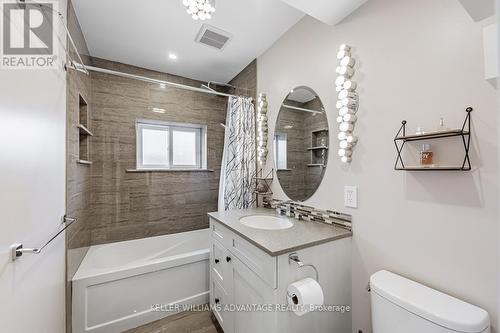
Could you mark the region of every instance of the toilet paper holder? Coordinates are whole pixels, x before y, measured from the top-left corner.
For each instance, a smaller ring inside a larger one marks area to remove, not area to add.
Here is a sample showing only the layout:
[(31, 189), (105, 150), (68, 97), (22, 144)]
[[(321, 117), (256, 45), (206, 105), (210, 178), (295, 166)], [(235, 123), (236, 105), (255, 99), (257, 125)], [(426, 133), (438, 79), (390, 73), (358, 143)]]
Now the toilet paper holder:
[(300, 259), (297, 253), (296, 252), (289, 254), (288, 259), (290, 265), (293, 262), (298, 265), (299, 268), (308, 267), (310, 267), (314, 269), (316, 277), (315, 279), (319, 284), (319, 273), (317, 269), (314, 265), (310, 264), (303, 264)]

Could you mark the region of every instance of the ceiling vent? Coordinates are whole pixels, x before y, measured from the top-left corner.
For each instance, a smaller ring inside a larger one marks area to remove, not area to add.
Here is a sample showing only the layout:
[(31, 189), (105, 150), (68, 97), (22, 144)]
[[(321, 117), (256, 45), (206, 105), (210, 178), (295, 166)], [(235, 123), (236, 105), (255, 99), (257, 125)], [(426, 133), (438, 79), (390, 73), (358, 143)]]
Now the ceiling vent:
[(232, 37), (230, 33), (214, 27), (207, 24), (203, 24), (195, 40), (200, 43), (220, 50), (224, 49), (227, 44)]

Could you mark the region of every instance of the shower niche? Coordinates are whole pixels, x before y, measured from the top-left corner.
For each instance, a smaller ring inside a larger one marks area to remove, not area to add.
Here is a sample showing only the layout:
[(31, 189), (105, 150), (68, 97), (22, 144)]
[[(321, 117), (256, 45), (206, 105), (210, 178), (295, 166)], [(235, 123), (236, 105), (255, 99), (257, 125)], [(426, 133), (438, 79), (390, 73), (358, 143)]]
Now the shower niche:
[(89, 115), (88, 104), (84, 98), (79, 94), (79, 109), (78, 120), (79, 122), (77, 126), (78, 130), (78, 158), (77, 163), (85, 165), (89, 165), (93, 163), (90, 160), (90, 138), (94, 135), (89, 129)]
[(328, 129), (319, 129), (321, 130), (316, 130), (311, 133), (311, 147), (308, 148), (311, 154), (311, 162), (307, 165), (310, 167), (325, 167), (327, 162), (328, 154), (328, 146), (329, 140), (328, 133)]

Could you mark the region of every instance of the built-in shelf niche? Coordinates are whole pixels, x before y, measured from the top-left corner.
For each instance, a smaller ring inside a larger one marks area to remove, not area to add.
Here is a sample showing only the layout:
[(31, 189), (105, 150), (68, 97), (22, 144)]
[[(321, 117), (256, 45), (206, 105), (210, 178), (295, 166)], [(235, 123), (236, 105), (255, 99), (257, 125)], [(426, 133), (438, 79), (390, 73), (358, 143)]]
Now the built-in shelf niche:
[(306, 166), (311, 167), (325, 166), (326, 162), (328, 158), (328, 149), (329, 139), (328, 135), (329, 133), (327, 129), (319, 129), (321, 130), (312, 131), (311, 140), (311, 146), (306, 149), (311, 152), (311, 162)]
[(90, 137), (94, 136), (89, 127), (89, 115), (88, 104), (84, 98), (79, 94), (79, 109), (78, 119), (79, 123), (77, 124), (78, 134), (78, 158), (77, 163), (84, 165), (89, 165), (93, 163), (90, 160)]

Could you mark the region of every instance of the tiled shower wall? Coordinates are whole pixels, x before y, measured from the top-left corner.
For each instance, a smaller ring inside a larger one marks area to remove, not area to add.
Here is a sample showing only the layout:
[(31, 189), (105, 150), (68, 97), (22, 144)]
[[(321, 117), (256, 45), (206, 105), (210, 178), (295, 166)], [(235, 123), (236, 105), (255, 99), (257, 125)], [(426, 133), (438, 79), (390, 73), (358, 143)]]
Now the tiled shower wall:
[[(91, 243), (98, 244), (161, 235), (203, 228), (208, 226), (206, 212), (217, 210), (219, 175), (223, 144), (224, 130), (220, 123), (225, 122), (226, 108), (226, 98), (151, 84), (107, 74), (92, 73), (92, 87), (94, 106), (92, 116), (95, 133), (92, 145), (92, 197), (93, 215), (91, 223)], [(208, 160), (208, 168), (214, 171), (200, 172), (128, 172), (127, 169), (136, 169), (136, 132), (135, 125), (137, 119), (143, 119), (202, 124), (207, 126)], [(182, 78), (98, 59), (94, 59), (95, 66), (186, 84), (199, 87), (201, 83)], [(152, 112), (153, 108), (164, 109), (164, 113)]]
[[(66, 215), (77, 218), (77, 222), (72, 225), (68, 230), (67, 235), (67, 245), (69, 249), (74, 249), (90, 246), (90, 234), (87, 227), (90, 216), (90, 193), (91, 189), (90, 180), (90, 166), (77, 163), (79, 159), (79, 130), (77, 126), (79, 123), (79, 101), (81, 97), (87, 102), (89, 112), (92, 112), (91, 97), (91, 77), (80, 72), (69, 70), (67, 72), (67, 166)], [(69, 6), (68, 23), (73, 35), (77, 36), (80, 28), (74, 14), (72, 7)], [(80, 47), (83, 51), (81, 52), (85, 62), (89, 63), (89, 58), (84, 56), (87, 47), (83, 39), (83, 43)], [(92, 128), (91, 122), (88, 127)]]
[[(91, 245), (181, 232), (208, 227), (207, 212), (217, 210), (220, 169), (223, 149), (224, 129), (220, 124), (225, 123), (227, 102), (228, 98), (156, 85), (99, 73), (92, 73), (92, 122), (95, 135), (92, 142), (92, 193), (91, 198), (93, 213), (90, 225), (91, 235)], [(144, 119), (202, 124), (207, 126), (208, 158), (208, 172), (129, 172), (136, 167), (136, 145), (135, 124), (137, 119)], [(193, 80), (99, 59), (93, 59), (93, 66), (106, 68), (200, 87), (201, 83)], [(244, 78), (240, 81), (237, 77), (233, 82), (244, 82), (246, 87), (255, 87), (256, 78), (251, 78), (257, 71), (251, 66), (243, 71)], [(152, 108), (164, 109), (164, 113), (153, 112)]]
[[(88, 104), (88, 110), (92, 113), (91, 94), (91, 77), (79, 72), (67, 70), (67, 124), (66, 134), (67, 138), (66, 171), (66, 214), (77, 219), (66, 231), (66, 274), (67, 278), (66, 289), (66, 332), (70, 333), (72, 313), (71, 300), (71, 280), (84, 257), (91, 243), (89, 226), (91, 217), (91, 169), (90, 165), (78, 164), (79, 131), (77, 127), (79, 123), (79, 100), (81, 95)], [(74, 40), (85, 63), (89, 63), (90, 59), (86, 56), (89, 52), (75, 14), (71, 2), (68, 2), (67, 20), (69, 29)], [(76, 55), (71, 48), (73, 60)]]
[(236, 76), (228, 83), (238, 88), (233, 92), (234, 94), (253, 97), (255, 100), (257, 96), (257, 78), (256, 74), (257, 70), (257, 60), (254, 60), (249, 64)]
[[(280, 183), (288, 195), (292, 198), (302, 198), (304, 195), (304, 179), (308, 161), (304, 145), (304, 133), (301, 124), (304, 124), (307, 113), (295, 110), (282, 108), (279, 115), (280, 128), (287, 134), (287, 169), (277, 171), (277, 175)], [(299, 102), (287, 101), (288, 104), (296, 104), (296, 106), (303, 106)], [(285, 129), (286, 125), (294, 127)]]
[[(223, 145), (224, 129), (220, 124), (225, 122), (227, 98), (166, 87), (94, 72), (88, 76), (69, 70), (68, 75), (68, 180), (67, 188), (68, 215), (77, 217), (78, 221), (68, 232), (68, 249), (78, 249), (80, 260), (71, 260), (73, 269), (68, 272), (69, 277), (73, 275), (89, 245), (181, 232), (202, 228), (208, 225), (206, 213), (217, 209), (219, 176)], [(137, 119), (146, 119), (204, 124), (208, 129), (208, 172), (126, 172), (135, 168), (135, 123)], [(89, 103), (90, 129), (95, 134), (91, 139), (91, 166), (77, 164), (78, 154), (78, 99), (80, 94)], [(96, 66), (200, 87), (201, 82), (100, 59), (90, 58), (87, 62)], [(241, 88), (235, 93), (256, 96), (256, 62), (252, 61), (231, 83)], [(77, 35), (81, 34), (76, 18), (70, 14), (72, 34)], [(165, 113), (152, 112), (153, 107), (165, 110)]]
[[(312, 153), (316, 154), (320, 152), (314, 152), (308, 151), (307, 148), (313, 146), (312, 132), (324, 129), (328, 129), (328, 121), (326, 116), (322, 115), (316, 115), (314, 116), (306, 116), (303, 129), (304, 133), (305, 160), (309, 163), (316, 163), (319, 161), (314, 161), (310, 158)], [(324, 172), (324, 167), (306, 167), (306, 171), (304, 177), (304, 193), (308, 196), (314, 194), (322, 180)], [(304, 104), (304, 108), (315, 110), (320, 110), (323, 106), (319, 98), (317, 98)], [(327, 138), (328, 145), (330, 149), (326, 151), (325, 163), (328, 161), (328, 152), (332, 152), (336, 155), (336, 151), (332, 145), (330, 145)], [(326, 134), (328, 139), (331, 135)]]
[[(67, 272), (70, 277), (74, 274), (89, 245), (174, 233), (202, 228), (208, 225), (206, 213), (217, 209), (219, 176), (223, 145), (224, 130), (220, 123), (224, 123), (228, 98), (166, 87), (94, 72), (89, 76), (69, 70), (68, 75), (68, 166), (67, 215), (78, 217), (78, 221), (68, 232), (68, 249), (79, 249), (73, 252), (80, 257), (70, 261), (72, 268)], [(146, 119), (203, 124), (207, 125), (208, 147), (208, 167), (212, 171), (202, 172), (155, 172), (133, 173), (125, 170), (135, 168), (135, 123), (137, 119)], [(89, 103), (90, 129), (95, 134), (91, 141), (91, 166), (77, 164), (78, 154), (78, 100), (80, 94)], [(86, 57), (84, 61), (96, 66), (200, 87), (201, 82), (100, 59)], [(235, 93), (256, 98), (256, 61), (253, 61), (229, 83), (238, 87)], [(76, 17), (71, 7), (67, 18), (71, 31), (82, 54), (89, 54)], [(164, 114), (151, 111), (153, 107), (166, 110)]]

